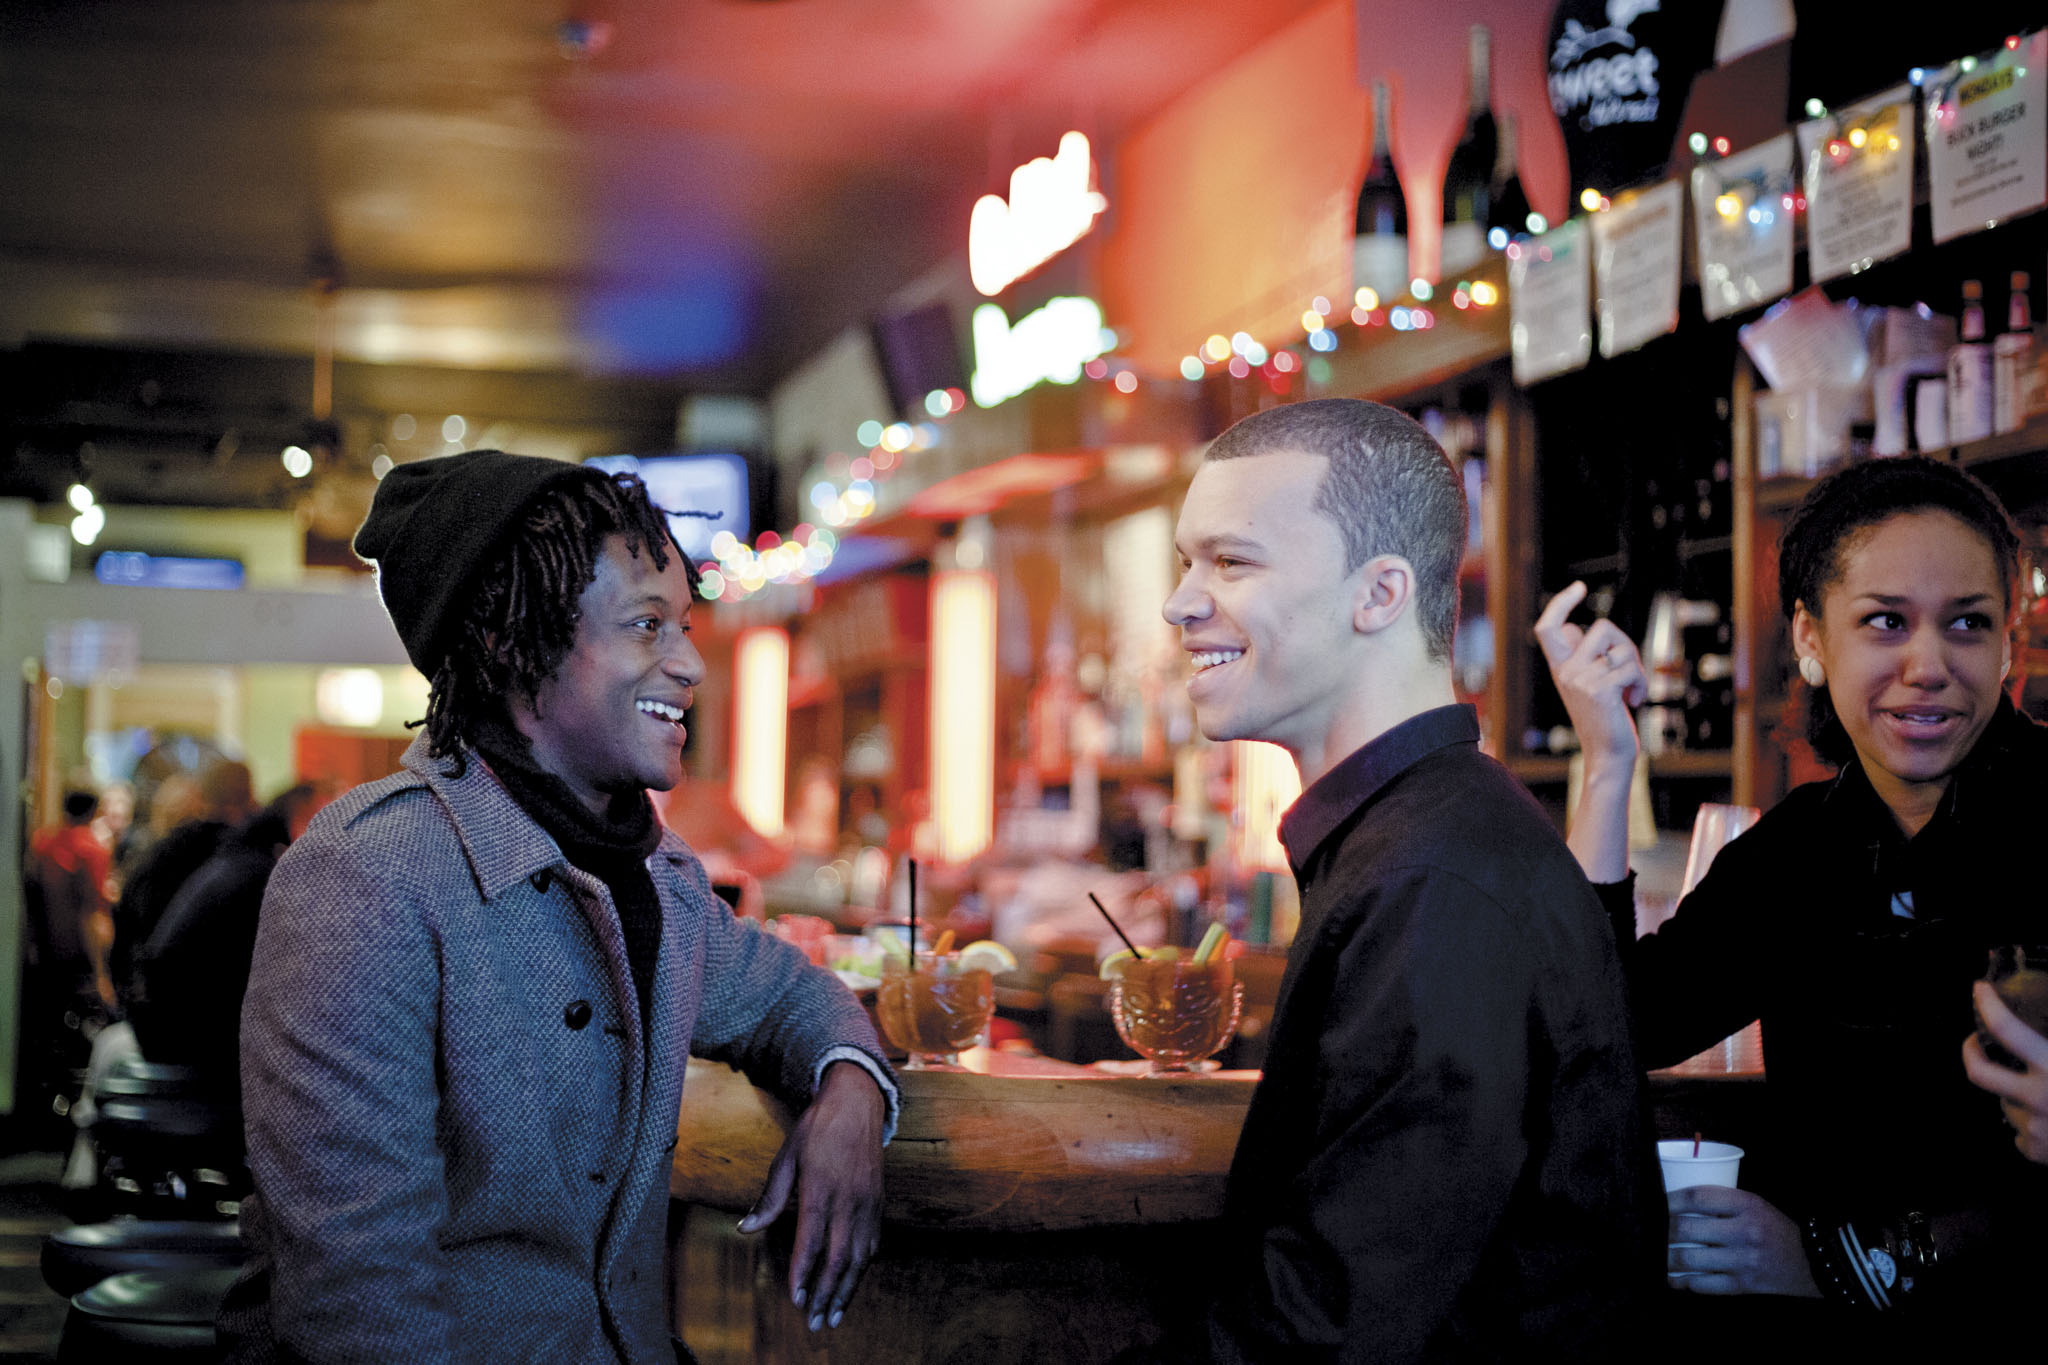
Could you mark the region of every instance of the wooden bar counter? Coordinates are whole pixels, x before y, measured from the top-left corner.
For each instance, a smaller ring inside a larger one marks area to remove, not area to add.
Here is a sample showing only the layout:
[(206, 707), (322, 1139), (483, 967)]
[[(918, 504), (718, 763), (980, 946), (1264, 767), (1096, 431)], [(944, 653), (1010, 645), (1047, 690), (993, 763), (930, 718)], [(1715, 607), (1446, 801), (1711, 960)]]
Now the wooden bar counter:
[(1206, 1262), (1227, 1171), (1257, 1073), (1229, 1072), (1178, 1079), (1143, 1077), (976, 1049), (962, 1055), (964, 1070), (905, 1071), (899, 1130), (886, 1152), (882, 1243), (840, 1328), (812, 1335), (786, 1296), (789, 1219), (771, 1233), (744, 1238), (733, 1227), (757, 1196), (790, 1121), (782, 1107), (729, 1068), (693, 1060), (687, 1077), (672, 1178), (671, 1259), (674, 1322), (703, 1365), (797, 1361), (1087, 1365), (1156, 1335), (1159, 1323), (1203, 1306), (1189, 1274)]

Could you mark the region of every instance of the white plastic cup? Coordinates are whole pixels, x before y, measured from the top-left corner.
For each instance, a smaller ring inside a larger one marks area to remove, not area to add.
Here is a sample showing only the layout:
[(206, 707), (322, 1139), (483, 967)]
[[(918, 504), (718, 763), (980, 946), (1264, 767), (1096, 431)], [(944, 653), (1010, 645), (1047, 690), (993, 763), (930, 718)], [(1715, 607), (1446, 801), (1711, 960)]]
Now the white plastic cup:
[(1742, 1149), (1727, 1143), (1702, 1141), (1697, 1144), (1698, 1154), (1694, 1155), (1695, 1143), (1692, 1139), (1659, 1140), (1658, 1149), (1666, 1192), (1702, 1185), (1736, 1187), (1739, 1162), (1744, 1153)]

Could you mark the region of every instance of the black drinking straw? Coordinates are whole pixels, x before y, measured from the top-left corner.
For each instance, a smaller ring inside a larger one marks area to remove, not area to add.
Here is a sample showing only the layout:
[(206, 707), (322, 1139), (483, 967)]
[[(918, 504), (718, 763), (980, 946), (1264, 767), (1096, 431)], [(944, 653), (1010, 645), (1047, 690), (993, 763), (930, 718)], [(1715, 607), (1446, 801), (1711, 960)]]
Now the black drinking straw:
[(917, 881), (918, 866), (915, 858), (908, 858), (909, 938), (909, 954), (914, 963), (916, 948)]
[(1144, 955), (1114, 920), (1096, 894), (1091, 891), (1087, 896), (1129, 950), (1135, 959), (1143, 959)]

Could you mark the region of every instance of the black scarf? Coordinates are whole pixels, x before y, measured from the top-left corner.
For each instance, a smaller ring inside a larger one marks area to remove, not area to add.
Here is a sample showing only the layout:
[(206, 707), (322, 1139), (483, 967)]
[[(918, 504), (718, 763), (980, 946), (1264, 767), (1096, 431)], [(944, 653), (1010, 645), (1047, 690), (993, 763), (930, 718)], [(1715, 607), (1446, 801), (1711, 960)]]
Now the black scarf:
[(661, 911), (646, 861), (659, 844), (662, 831), (645, 790), (613, 795), (605, 816), (596, 816), (561, 778), (537, 765), (526, 737), (504, 720), (486, 720), (477, 724), (473, 745), (518, 804), (558, 843), (569, 863), (603, 882), (611, 891), (619, 916), (644, 1026), (648, 1017), (652, 979), (660, 947)]

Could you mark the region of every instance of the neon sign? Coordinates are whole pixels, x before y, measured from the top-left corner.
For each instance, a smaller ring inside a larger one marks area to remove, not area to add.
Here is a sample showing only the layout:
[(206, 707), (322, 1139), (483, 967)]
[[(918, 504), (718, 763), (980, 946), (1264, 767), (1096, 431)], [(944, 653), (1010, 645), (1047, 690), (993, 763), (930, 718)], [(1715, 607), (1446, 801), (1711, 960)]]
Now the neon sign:
[(1056, 156), (1035, 158), (1012, 171), (1008, 202), (996, 194), (983, 195), (972, 208), (969, 236), (969, 269), (973, 285), (985, 296), (995, 295), (1084, 236), (1107, 206), (1107, 199), (1092, 187), (1092, 163), (1087, 136), (1072, 130), (1061, 138)]
[(1070, 384), (1079, 379), (1083, 365), (1108, 349), (1101, 310), (1094, 301), (1084, 297), (1057, 297), (1011, 326), (1001, 306), (990, 303), (977, 306), (972, 318), (976, 366), (969, 385), (976, 403), (985, 408), (994, 406), (1045, 381)]

